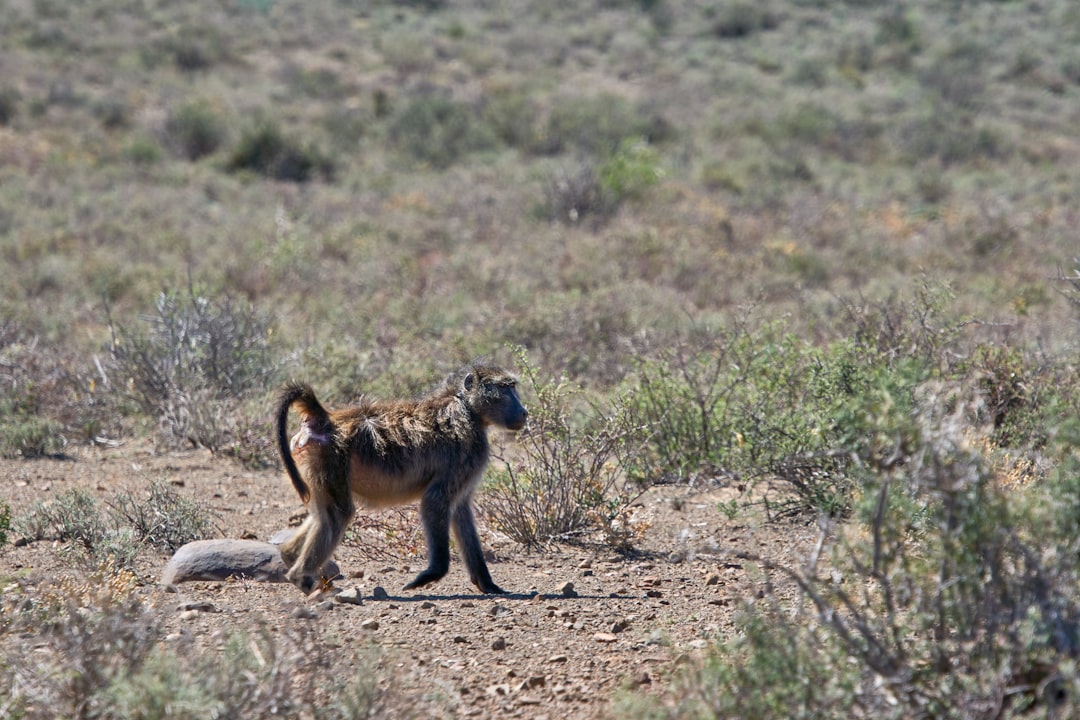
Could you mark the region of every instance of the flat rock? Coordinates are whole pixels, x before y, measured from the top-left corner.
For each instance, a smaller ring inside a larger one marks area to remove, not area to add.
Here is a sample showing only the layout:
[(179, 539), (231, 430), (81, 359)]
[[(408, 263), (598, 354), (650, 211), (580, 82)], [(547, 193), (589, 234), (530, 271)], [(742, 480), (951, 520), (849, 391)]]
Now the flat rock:
[[(186, 544), (178, 550), (166, 565), (161, 578), (161, 583), (166, 586), (189, 581), (219, 581), (234, 577), (239, 577), (262, 582), (287, 582), (285, 576), (288, 569), (281, 557), (278, 547), (272, 544), (255, 540), (214, 539), (196, 541)], [(335, 562), (331, 561), (323, 568), (323, 577), (334, 578), (340, 571)]]

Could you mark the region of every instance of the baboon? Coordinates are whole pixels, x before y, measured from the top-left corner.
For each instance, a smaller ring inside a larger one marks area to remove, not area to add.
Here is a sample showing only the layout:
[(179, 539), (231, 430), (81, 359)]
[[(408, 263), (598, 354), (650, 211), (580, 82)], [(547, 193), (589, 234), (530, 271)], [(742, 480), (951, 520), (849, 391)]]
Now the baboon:
[[(354, 406), (327, 412), (308, 385), (292, 383), (281, 392), (277, 413), (277, 442), (283, 464), (309, 514), (297, 532), (281, 546), (281, 555), (289, 568), (287, 578), (308, 593), (317, 585), (318, 573), (341, 540), (355, 512), (354, 497), (368, 507), (393, 506), (418, 500), (428, 551), (428, 567), (403, 588), (416, 589), (440, 579), (449, 571), (449, 532), (452, 527), (471, 580), (483, 593), (500, 594), (506, 592), (493, 582), (485, 562), (471, 507), (472, 496), (489, 459), (488, 425), (517, 431), (524, 427), (528, 414), (517, 396), (515, 376), (498, 367), (475, 362), (450, 375), (441, 386), (429, 394), (412, 401), (380, 401), (364, 399)], [(302, 418), (300, 430), (289, 440), (287, 433), (288, 415), (295, 404)]]

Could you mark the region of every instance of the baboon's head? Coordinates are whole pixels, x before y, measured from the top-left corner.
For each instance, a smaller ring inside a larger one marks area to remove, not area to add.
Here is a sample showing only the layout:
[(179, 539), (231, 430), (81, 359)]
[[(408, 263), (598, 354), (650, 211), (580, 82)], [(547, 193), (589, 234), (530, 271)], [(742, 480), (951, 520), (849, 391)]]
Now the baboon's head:
[(460, 380), (460, 395), (474, 412), (481, 418), (485, 425), (494, 425), (516, 431), (524, 427), (529, 414), (519, 399), (516, 389), (517, 378), (501, 368), (493, 366), (475, 364), (466, 368)]

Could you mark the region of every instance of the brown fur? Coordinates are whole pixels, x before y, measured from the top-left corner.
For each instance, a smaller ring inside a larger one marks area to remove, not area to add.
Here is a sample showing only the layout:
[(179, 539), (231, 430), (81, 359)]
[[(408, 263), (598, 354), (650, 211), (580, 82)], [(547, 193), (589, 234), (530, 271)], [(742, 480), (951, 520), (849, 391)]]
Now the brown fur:
[[(307, 592), (315, 586), (317, 573), (338, 545), (355, 512), (354, 498), (368, 507), (392, 506), (420, 500), (420, 510), (429, 552), (429, 565), (405, 589), (420, 587), (444, 577), (449, 567), (449, 532), (452, 527), (473, 583), (484, 593), (504, 593), (491, 579), (483, 556), (471, 508), (472, 495), (490, 456), (486, 427), (493, 425), (514, 430), (522, 429), (528, 416), (516, 393), (514, 376), (498, 367), (473, 363), (451, 376), (434, 392), (412, 401), (363, 401), (352, 407), (327, 412), (309, 386), (292, 383), (281, 393), (277, 415), (277, 440), (282, 460), (295, 488), (308, 509), (308, 517), (295, 535), (282, 545), (281, 554), (290, 568), (287, 577)], [(287, 430), (289, 411), (296, 405), (302, 418), (301, 429), (289, 440)]]

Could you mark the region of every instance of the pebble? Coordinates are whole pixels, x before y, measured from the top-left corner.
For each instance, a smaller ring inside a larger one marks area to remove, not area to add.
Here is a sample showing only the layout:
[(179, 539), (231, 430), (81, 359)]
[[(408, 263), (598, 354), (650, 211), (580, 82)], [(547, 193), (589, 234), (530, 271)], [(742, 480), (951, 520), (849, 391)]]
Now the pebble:
[(381, 586), (375, 586), (372, 591), (372, 595), (373, 599), (378, 600), (385, 600), (389, 599), (389, 595), (385, 589)]
[(491, 648), (492, 650), (499, 651), (505, 650), (507, 645), (506, 641), (504, 637), (497, 637), (492, 643)]
[(574, 584), (568, 581), (559, 586), (556, 591), (558, 593), (564, 597), (571, 598), (580, 597), (574, 588)]
[(360, 586), (354, 586), (353, 588), (347, 589), (339, 593), (334, 597), (334, 601), (345, 604), (359, 605), (363, 605), (362, 593)]
[(593, 638), (596, 642), (605, 643), (614, 643), (617, 639), (615, 634), (602, 632), (598, 632), (594, 634)]
[(187, 601), (179, 604), (177, 609), (181, 611), (192, 611), (214, 613), (221, 611), (208, 601)]
[(306, 620), (315, 619), (318, 617), (318, 613), (315, 608), (308, 606), (299, 606), (292, 611), (291, 616), (295, 619), (302, 619)]
[(548, 658), (548, 663), (564, 663), (568, 661), (568, 656), (564, 654), (560, 654), (558, 655), (554, 655)]
[(371, 618), (363, 620), (360, 624), (360, 628), (366, 630), (372, 630), (370, 631), (378, 630), (380, 626), (378, 620)]
[(714, 572), (709, 574), (706, 578), (705, 582), (706, 586), (714, 586), (719, 584), (721, 578), (719, 574)]

